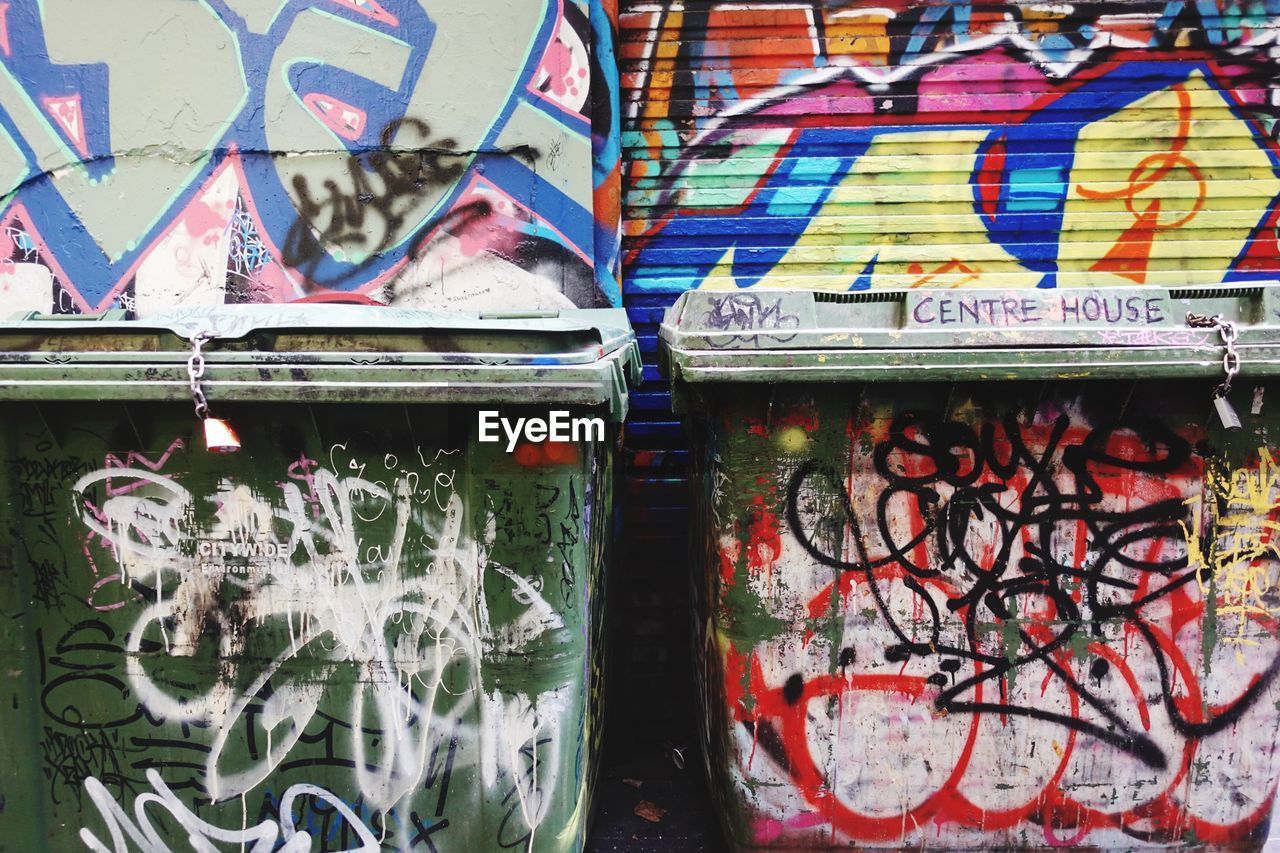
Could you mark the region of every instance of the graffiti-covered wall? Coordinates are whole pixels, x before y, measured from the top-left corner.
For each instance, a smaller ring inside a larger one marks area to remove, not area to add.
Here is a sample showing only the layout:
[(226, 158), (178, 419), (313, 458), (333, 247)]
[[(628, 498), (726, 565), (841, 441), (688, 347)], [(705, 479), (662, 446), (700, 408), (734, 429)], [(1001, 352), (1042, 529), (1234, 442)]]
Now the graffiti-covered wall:
[[(773, 421), (702, 473), (719, 490), (725, 573), (706, 617), (751, 620), (708, 641), (713, 734), (713, 760), (728, 768), (717, 784), (747, 805), (731, 808), (740, 845), (949, 846), (1092, 844), (1107, 848), (1175, 838), (1246, 840), (1263, 821), (1271, 769), (1271, 683), (1247, 699), (1223, 674), (1234, 671), (1245, 685), (1274, 659), (1273, 643), (1236, 659), (1237, 646), (1199, 642), (1207, 608), (1247, 606), (1159, 578), (1190, 579), (1186, 541), (1175, 527), (1185, 510), (1165, 500), (1209, 502), (1199, 484), (1205, 462), (1194, 455), (1150, 478), (1165, 483), (1137, 493), (1100, 458), (1079, 478), (1057, 460), (1109, 440), (1101, 412), (1047, 411), (1007, 441), (1025, 443), (1027, 471), (1000, 449), (999, 474), (975, 461), (973, 477), (999, 497), (1000, 509), (962, 496), (913, 453), (963, 434), (1004, 435), (987, 410), (939, 411), (942, 422), (917, 447), (891, 429), (828, 412), (820, 419), (831, 445), (800, 454), (816, 425), (785, 422), (781, 391), (759, 389)], [(1077, 288), (1222, 285), (1275, 279), (1280, 268), (1277, 234), (1280, 3), (1269, 0), (1122, 0), (1042, 3), (963, 0), (628, 0), (620, 10), (619, 60), (623, 98), (625, 302), (650, 359), (646, 384), (634, 397), (628, 478), (656, 504), (688, 512), (666, 488), (687, 473), (685, 444), (656, 367), (656, 326), (673, 298), (688, 289)], [(991, 635), (1003, 617), (982, 614), (988, 582), (1029, 596), (1016, 611), (1043, 615), (1043, 636)], [(1055, 568), (1010, 561), (997, 582), (972, 547), (1037, 538), (1053, 543)], [(1144, 540), (1141, 561), (1085, 551), (1102, 535), (1119, 536), (1131, 513), (1171, 527)], [(799, 534), (787, 520), (787, 483), (809, 461), (814, 465), (797, 488)], [(855, 520), (866, 552), (884, 568), (873, 582), (847, 566), (859, 560)], [(1071, 607), (1084, 626), (1098, 612), (1113, 613), (1124, 627), (1063, 628)], [(937, 648), (886, 660), (903, 632)], [(1122, 745), (1085, 735), (1080, 723), (1135, 735)], [(717, 428), (742, 429), (749, 391)], [(1274, 512), (1276, 495), (1260, 485), (1255, 511)], [(1063, 507), (1087, 485), (1091, 507)], [(1070, 661), (1041, 651), (1070, 640)], [(871, 456), (907, 466), (873, 472)], [(1177, 707), (1150, 709), (1138, 696)], [(1162, 752), (1141, 755), (1145, 737)], [(1115, 601), (1144, 601), (1122, 613)]]
[(798, 286), (840, 290), (886, 287), (1196, 284), (1271, 278), (1279, 267), (1274, 202), (1280, 191), (1273, 129), (1277, 112), (1273, 50), (1280, 4), (1268, 2), (1090, 2), (1064, 4), (944, 2), (845, 3), (834, 2), (638, 4), (624, 15), (628, 121), (625, 142), (634, 159), (628, 185), (628, 231), (638, 252), (629, 280), (636, 293), (668, 293), (694, 287)]
[(0, 630), (10, 692), (0, 713), (0, 791), (5, 799), (0, 850), (171, 851), (175, 850), (406, 851), (574, 851), (584, 843), (600, 747), (602, 588), (610, 513), (611, 462), (604, 442), (560, 443), (553, 458), (505, 453), (501, 446), (471, 440), (474, 408), (315, 405), (309, 418), (293, 404), (223, 405), (240, 430), (247, 452), (225, 457), (205, 452), (193, 417), (172, 405), (43, 404), (52, 432), (30, 420), (38, 409), (8, 404), (0, 510), (7, 562), (0, 587), (9, 614)]
[(713, 397), (700, 457), (704, 696), (715, 789), (737, 849), (1136, 849), (1141, 847), (1261, 849), (1279, 770), (1280, 659), (1275, 606), (1279, 564), (1272, 534), (1280, 508), (1280, 486), (1267, 418), (1253, 416), (1239, 434), (1205, 426), (1201, 393), (1178, 395), (1186, 385), (1092, 381), (1079, 383), (871, 384), (859, 387), (791, 386), (752, 396), (739, 386)]
[(13, 0), (0, 4), (0, 283), (4, 308), (80, 312), (120, 306), (142, 315), (173, 304), (288, 301), (339, 291), (355, 291), (374, 301), (432, 307), (592, 306), (618, 304), (616, 67), (609, 0), (469, 0), (465, 4), (432, 0)]
[[(876, 3), (829, 0), (735, 2), (631, 1), (620, 12), (623, 143), (627, 165), (624, 213), (627, 303), (645, 341), (676, 294), (691, 288), (797, 287), (833, 290), (953, 286), (1022, 287), (1213, 284), (1274, 278), (1280, 269), (1277, 239), (1280, 149), (1274, 139), (1280, 100), (1275, 42), (1280, 26), (1280, 2), (1227, 0), (1052, 3), (894, 0)], [(654, 410), (665, 410), (655, 384)]]

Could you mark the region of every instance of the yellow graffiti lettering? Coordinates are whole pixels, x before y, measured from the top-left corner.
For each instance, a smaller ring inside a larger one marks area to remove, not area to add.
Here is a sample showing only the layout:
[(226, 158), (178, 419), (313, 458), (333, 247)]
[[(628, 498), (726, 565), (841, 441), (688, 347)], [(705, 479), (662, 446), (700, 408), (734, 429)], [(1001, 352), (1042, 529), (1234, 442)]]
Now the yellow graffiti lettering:
[(1233, 467), (1211, 461), (1206, 467), (1204, 502), (1215, 509), (1215, 517), (1205, 533), (1201, 533), (1203, 512), (1200, 498), (1191, 499), (1192, 523), (1183, 530), (1187, 545), (1188, 568), (1195, 571), (1202, 596), (1215, 596), (1218, 640), (1239, 646), (1258, 646), (1256, 618), (1272, 618), (1280, 609), (1274, 604), (1280, 585), (1280, 543), (1274, 538), (1280, 526), (1274, 515), (1280, 507), (1280, 468), (1269, 449), (1261, 448), (1256, 465)]

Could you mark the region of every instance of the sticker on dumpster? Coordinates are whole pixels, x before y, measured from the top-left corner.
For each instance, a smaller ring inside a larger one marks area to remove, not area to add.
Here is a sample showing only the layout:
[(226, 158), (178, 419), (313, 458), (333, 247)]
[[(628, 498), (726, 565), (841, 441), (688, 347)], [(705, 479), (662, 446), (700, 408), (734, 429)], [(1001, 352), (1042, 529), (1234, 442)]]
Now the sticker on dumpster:
[(1115, 293), (1097, 290), (1043, 292), (1011, 291), (998, 292), (910, 293), (908, 299), (908, 323), (914, 327), (973, 329), (1042, 327), (1157, 327), (1170, 325), (1177, 318), (1166, 293), (1135, 295), (1132, 291)]

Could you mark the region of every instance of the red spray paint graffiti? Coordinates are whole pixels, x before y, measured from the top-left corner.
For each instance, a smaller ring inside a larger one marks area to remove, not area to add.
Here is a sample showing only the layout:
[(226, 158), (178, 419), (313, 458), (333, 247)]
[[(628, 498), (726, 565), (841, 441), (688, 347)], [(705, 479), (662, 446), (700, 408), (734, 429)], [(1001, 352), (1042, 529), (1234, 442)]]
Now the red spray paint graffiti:
[[(1274, 603), (1279, 562), (1270, 542), (1280, 491), (1270, 450), (1257, 448), (1232, 464), (1197, 425), (1172, 428), (1151, 418), (1113, 421), (1086, 416), (1079, 405), (1059, 400), (1025, 416), (970, 413), (949, 418), (913, 414), (856, 416), (843, 425), (837, 451), (777, 456), (780, 497), (723, 498), (717, 514), (732, 519), (731, 502), (750, 523), (722, 534), (720, 576), (733, 566), (732, 583), (719, 585), (715, 617), (722, 706), (734, 722), (727, 776), (742, 797), (749, 841), (756, 844), (1026, 844), (1054, 846), (1242, 841), (1265, 826), (1277, 773), (1273, 743), (1280, 658)], [(768, 585), (760, 581), (751, 556), (763, 550), (775, 555)], [(760, 442), (747, 425), (728, 441)], [(745, 601), (768, 619), (746, 618)]]

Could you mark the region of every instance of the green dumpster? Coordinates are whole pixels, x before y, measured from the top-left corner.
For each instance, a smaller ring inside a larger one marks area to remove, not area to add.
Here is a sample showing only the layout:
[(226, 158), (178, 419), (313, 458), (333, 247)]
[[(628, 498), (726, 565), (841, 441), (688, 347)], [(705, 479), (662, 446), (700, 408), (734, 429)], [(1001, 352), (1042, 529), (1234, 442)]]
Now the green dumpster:
[(5, 696), (0, 704), (0, 848), (7, 850), (577, 850), (585, 839), (600, 743), (603, 585), (610, 552), (612, 455), (639, 362), (633, 336), (622, 311), (569, 311), (540, 316), (443, 314), (363, 307), (243, 306), (174, 312), (139, 321), (31, 316), (0, 324), (0, 444), (4, 465), (2, 513)]
[(688, 292), (665, 315), (662, 355), (694, 442), (694, 564), (700, 688), (707, 768), (728, 838), (735, 849), (1259, 849), (1265, 840), (1280, 770), (1280, 621), (1280, 285), (1243, 288), (821, 293), (773, 290)]

